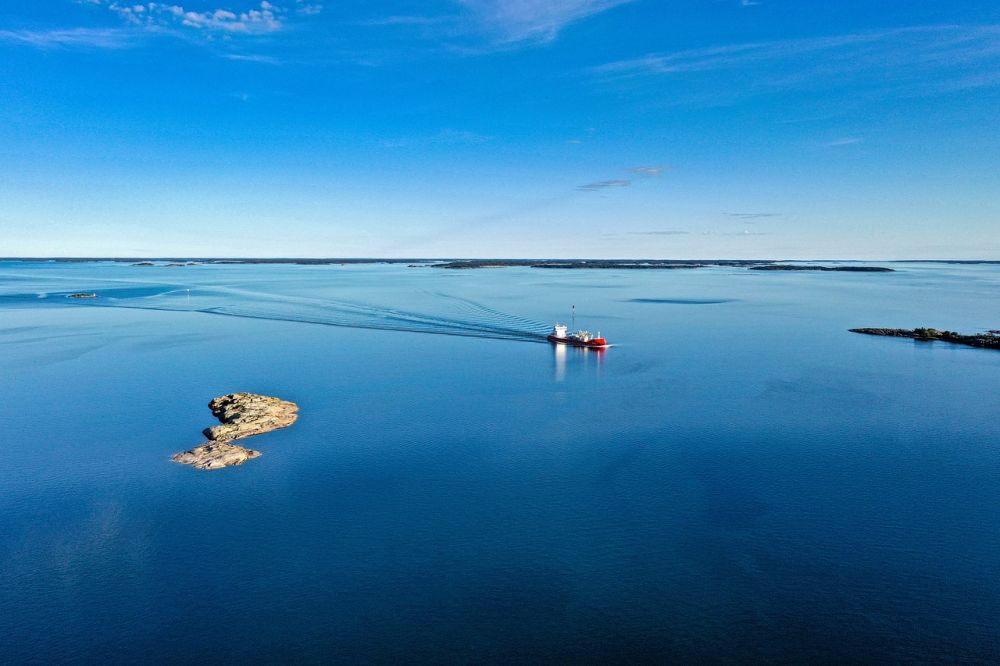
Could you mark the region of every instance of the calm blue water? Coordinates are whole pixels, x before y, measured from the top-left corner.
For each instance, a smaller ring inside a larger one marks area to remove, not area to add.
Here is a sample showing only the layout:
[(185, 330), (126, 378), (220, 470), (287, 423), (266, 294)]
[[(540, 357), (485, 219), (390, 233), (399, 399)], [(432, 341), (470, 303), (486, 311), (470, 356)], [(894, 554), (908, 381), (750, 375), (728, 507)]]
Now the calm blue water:
[[(682, 271), (445, 270), (399, 266), (208, 266), (140, 268), (125, 264), (0, 263), (0, 662), (236, 662), (573, 660), (578, 661), (1000, 661), (1000, 352), (849, 334), (850, 326), (931, 326), (969, 332), (1000, 327), (1000, 267), (913, 264), (891, 274), (773, 273), (726, 269)], [(302, 413), (296, 426), (249, 440), (264, 456), (241, 467), (205, 473), (170, 462), (169, 455), (201, 443), (200, 430), (214, 422), (205, 403), (232, 390), (262, 392), (298, 402)], [(541, 341), (554, 318), (567, 319), (570, 303), (577, 306), (577, 322), (618, 343), (604, 355), (553, 348)], [(74, 291), (96, 291), (96, 302), (65, 299)]]

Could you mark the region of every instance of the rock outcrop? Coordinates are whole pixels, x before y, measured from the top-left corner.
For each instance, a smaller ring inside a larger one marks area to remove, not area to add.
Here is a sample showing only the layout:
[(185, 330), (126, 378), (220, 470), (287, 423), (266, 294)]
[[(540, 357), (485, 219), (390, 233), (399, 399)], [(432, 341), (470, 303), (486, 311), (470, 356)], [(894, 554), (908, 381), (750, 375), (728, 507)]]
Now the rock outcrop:
[(296, 421), (298, 408), (296, 404), (278, 398), (248, 393), (235, 393), (215, 398), (209, 403), (209, 407), (222, 424), (205, 429), (203, 433), (208, 439), (216, 441), (228, 441), (251, 436), (290, 426)]
[(69, 298), (80, 299), (89, 299), (97, 297), (96, 293), (73, 293), (68, 296)]
[(229, 443), (235, 440), (261, 434), (292, 425), (297, 419), (298, 406), (294, 403), (273, 397), (249, 393), (234, 393), (215, 398), (208, 405), (221, 424), (207, 428), (202, 432), (210, 441), (186, 452), (175, 454), (172, 459), (177, 462), (191, 465), (198, 469), (214, 469), (241, 464), (246, 461), (260, 456), (261, 452)]
[(218, 469), (229, 466), (241, 465), (247, 460), (259, 457), (261, 453), (259, 451), (223, 442), (208, 442), (187, 452), (175, 454), (172, 459), (177, 462), (191, 465), (197, 469), (207, 470), (212, 469)]

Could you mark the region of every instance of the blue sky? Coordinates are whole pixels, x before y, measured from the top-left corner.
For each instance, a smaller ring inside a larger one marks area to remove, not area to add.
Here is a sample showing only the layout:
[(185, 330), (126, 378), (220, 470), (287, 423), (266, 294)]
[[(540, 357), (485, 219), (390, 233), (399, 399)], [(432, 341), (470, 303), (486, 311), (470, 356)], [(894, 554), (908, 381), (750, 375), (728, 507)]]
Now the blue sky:
[(1000, 258), (1000, 3), (991, 1), (911, 2), (752, 0), (613, 0), (370, 2), (315, 0), (175, 0), (142, 3), (105, 0), (0, 0), (0, 256), (381, 256), (765, 258)]

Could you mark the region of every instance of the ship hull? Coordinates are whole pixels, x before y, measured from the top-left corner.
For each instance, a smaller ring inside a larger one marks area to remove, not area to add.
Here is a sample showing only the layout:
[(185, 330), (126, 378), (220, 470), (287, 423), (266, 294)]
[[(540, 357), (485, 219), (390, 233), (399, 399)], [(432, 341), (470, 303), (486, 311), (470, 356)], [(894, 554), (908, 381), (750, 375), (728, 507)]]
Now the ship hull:
[(594, 349), (605, 349), (611, 346), (609, 343), (598, 343), (595, 341), (586, 342), (569, 338), (558, 337), (554, 335), (550, 335), (546, 337), (551, 343), (576, 347)]

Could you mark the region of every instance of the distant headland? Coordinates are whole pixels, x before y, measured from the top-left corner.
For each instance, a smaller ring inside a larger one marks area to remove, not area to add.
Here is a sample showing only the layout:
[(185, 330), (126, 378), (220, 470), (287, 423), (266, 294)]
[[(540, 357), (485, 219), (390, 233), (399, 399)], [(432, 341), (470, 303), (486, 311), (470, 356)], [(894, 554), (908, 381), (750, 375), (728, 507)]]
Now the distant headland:
[(968, 335), (946, 330), (942, 331), (932, 328), (898, 329), (889, 328), (857, 328), (848, 330), (855, 333), (878, 336), (910, 338), (919, 341), (939, 341), (981, 348), (995, 349), (1000, 350), (1000, 330), (993, 330), (983, 333)]
[(662, 259), (510, 258), (402, 257), (335, 257), (319, 258), (297, 257), (93, 257), (0, 257), (0, 261), (64, 263), (79, 263), (98, 262), (126, 264), (138, 267), (180, 267), (206, 265), (249, 265), (266, 264), (289, 265), (341, 265), (396, 264), (412, 268), (475, 269), (521, 267), (544, 269), (626, 269), (647, 270), (694, 269), (709, 267), (732, 267), (763, 271), (876, 272), (884, 273), (896, 270), (884, 264), (923, 263), (974, 265), (985, 264), (1000, 265), (1000, 260), (878, 260), (876, 265), (865, 265), (859, 261), (847, 259), (830, 260), (788, 259)]
[(59, 257), (47, 258), (27, 257), (23, 258), (0, 258), (0, 261), (21, 261), (63, 263), (109, 262), (144, 268), (161, 267), (182, 267), (204, 265), (256, 265), (260, 264), (313, 265), (344, 265), (387, 264), (404, 265), (409, 268), (472, 269), (490, 269), (516, 267), (539, 269), (567, 269), (676, 270), (723, 267), (768, 271), (833, 271), (856, 272), (892, 272), (896, 269), (883, 266), (851, 265), (838, 265), (832, 266), (808, 262), (790, 263), (786, 261), (749, 259), (455, 259), (433, 258), (195, 258), (173, 257), (150, 258), (90, 257)]
[(560, 260), (555, 259), (535, 260), (526, 259), (508, 260), (486, 260), (464, 259), (431, 264), (433, 268), (454, 269), (471, 269), (517, 267), (526, 267), (542, 269), (609, 269), (650, 270), (693, 269), (709, 267), (727, 267), (744, 268), (752, 270), (787, 271), (833, 271), (856, 272), (894, 272), (894, 269), (881, 266), (869, 266), (845, 265), (831, 266), (808, 263), (780, 263), (775, 260), (639, 260), (626, 259), (622, 260), (590, 259)]

